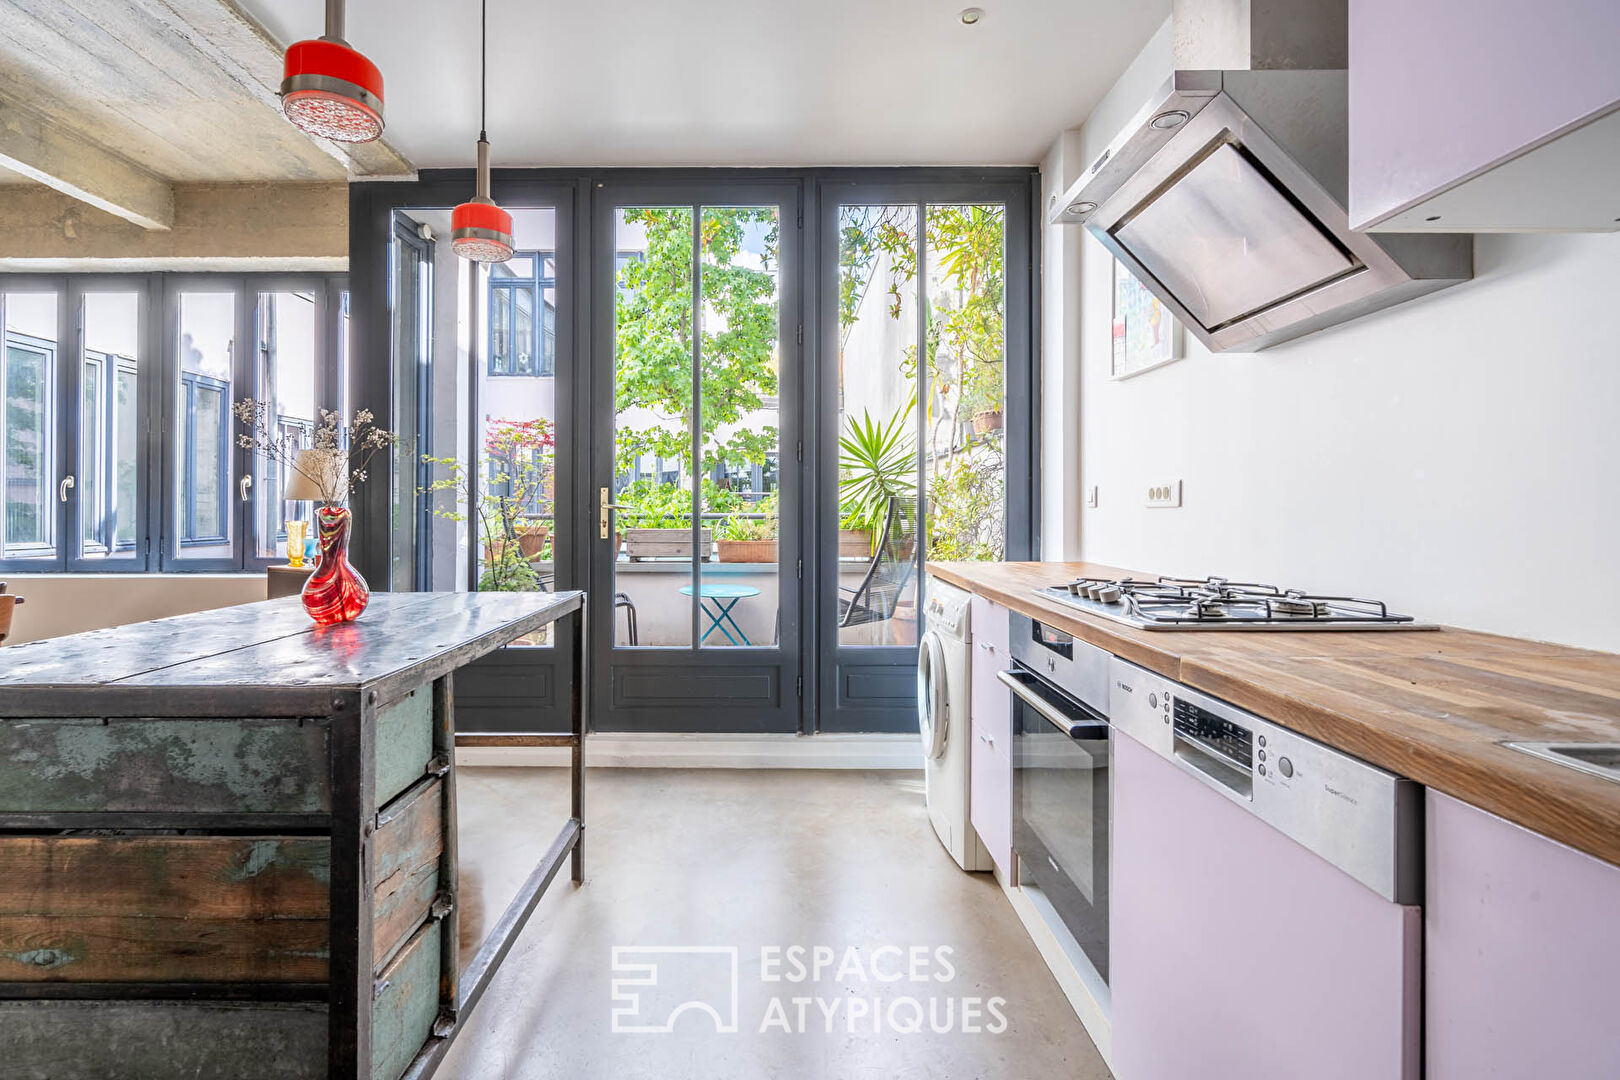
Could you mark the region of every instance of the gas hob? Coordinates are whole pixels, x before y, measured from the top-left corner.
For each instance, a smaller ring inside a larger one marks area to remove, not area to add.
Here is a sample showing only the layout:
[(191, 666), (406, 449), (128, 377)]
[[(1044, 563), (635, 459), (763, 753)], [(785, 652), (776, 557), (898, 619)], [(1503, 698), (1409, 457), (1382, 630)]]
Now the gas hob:
[(1233, 582), (1215, 576), (1201, 580), (1163, 577), (1151, 580), (1084, 578), (1035, 590), (1039, 595), (1085, 612), (1144, 630), (1435, 630), (1435, 625), (1417, 623), (1411, 616), (1391, 613), (1383, 602), (1361, 598), (1319, 595), (1265, 584)]

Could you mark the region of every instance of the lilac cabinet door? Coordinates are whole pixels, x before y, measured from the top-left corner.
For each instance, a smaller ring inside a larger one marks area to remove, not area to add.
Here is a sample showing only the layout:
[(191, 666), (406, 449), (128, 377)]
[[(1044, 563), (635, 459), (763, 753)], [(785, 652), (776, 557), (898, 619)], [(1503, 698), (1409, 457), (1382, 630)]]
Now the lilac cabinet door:
[(972, 600), (973, 655), (971, 685), (972, 743), (970, 769), (970, 821), (1004, 878), (1011, 873), (1011, 711), (1009, 693), (995, 675), (1011, 665), (1008, 653), (1009, 611), (975, 596)]
[(1419, 1080), (1421, 910), (1391, 903), (1117, 729), (1114, 734), (1110, 962), (1113, 1073), (1124, 1080)]
[[(1519, 155), (1620, 105), (1620, 4), (1613, 0), (1349, 0), (1349, 216), (1352, 227), (1456, 231), (1491, 228), (1614, 228), (1613, 180), (1598, 163), (1615, 160), (1615, 126), (1589, 125), (1578, 147), (1536, 149), (1537, 161)], [(1504, 169), (1494, 181), (1471, 178)]]
[(1431, 790), (1427, 794), (1425, 949), (1426, 1076), (1431, 1080), (1538, 1077), (1566, 1080), (1610, 1080), (1620, 1076), (1620, 869)]

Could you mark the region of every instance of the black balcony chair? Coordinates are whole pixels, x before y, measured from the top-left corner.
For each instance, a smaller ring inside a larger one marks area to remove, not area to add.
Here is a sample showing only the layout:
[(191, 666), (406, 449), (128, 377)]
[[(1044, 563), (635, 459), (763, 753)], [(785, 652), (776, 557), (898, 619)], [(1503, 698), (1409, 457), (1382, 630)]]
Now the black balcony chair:
[(916, 537), (915, 507), (912, 501), (891, 496), (882, 533), (867, 569), (859, 585), (852, 588), (840, 585), (839, 609), (839, 627), (851, 627), (889, 620), (893, 617), (915, 569)]
[[(634, 603), (623, 591), (614, 593), (615, 622), (618, 610), (624, 609), (626, 613), (626, 621), (629, 646), (637, 646), (639, 642), (638, 635), (637, 612)], [(535, 568), (536, 581), (540, 591), (549, 592), (553, 591), (554, 574)], [(509, 522), (506, 529), (509, 542), (517, 544), (517, 537)], [(530, 560), (531, 564), (539, 560), (537, 556)]]

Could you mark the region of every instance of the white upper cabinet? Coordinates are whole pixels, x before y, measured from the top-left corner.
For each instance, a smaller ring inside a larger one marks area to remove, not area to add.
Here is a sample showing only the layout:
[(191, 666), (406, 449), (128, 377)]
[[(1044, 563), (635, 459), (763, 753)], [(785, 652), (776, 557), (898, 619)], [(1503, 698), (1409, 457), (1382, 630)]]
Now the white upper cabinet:
[(1354, 230), (1403, 232), (1620, 230), (1620, 11), (1620, 0), (1349, 0), (1349, 218)]

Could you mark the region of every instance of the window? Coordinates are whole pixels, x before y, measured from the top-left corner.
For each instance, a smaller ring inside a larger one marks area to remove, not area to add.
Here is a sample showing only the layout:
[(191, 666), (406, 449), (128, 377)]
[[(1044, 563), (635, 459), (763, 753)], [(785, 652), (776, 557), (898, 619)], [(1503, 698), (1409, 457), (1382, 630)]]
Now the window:
[(237, 444), (243, 431), (231, 411), (235, 400), (248, 396), (271, 403), (276, 432), (294, 446), (309, 445), (322, 409), (345, 405), (347, 346), (346, 294), (339, 276), (130, 274), (37, 276), (0, 275), (0, 318), (4, 325), (4, 350), (0, 354), (0, 440), (6, 456), (0, 475), (0, 577), (6, 571), (250, 570), (285, 559), (286, 520), (309, 518), (312, 506), (281, 502), (286, 478)]
[(226, 533), (228, 484), (229, 432), (227, 423), (229, 382), (196, 372), (183, 372), (181, 401), (180, 490), (180, 518), (179, 541), (183, 546), (216, 545), (229, 542)]
[(491, 265), (489, 276), (489, 371), (490, 375), (555, 376), (555, 260), (551, 252), (517, 253), (509, 262)]
[(52, 557), (56, 550), (56, 531), (51, 499), (55, 473), (54, 458), (57, 313), (55, 296), (48, 293), (0, 293), (4, 330), (4, 360), (0, 378), (4, 391), (4, 408), (0, 418), (0, 437), (5, 453), (4, 471), (0, 475), (0, 500), (4, 507), (0, 549), (6, 559)]

